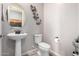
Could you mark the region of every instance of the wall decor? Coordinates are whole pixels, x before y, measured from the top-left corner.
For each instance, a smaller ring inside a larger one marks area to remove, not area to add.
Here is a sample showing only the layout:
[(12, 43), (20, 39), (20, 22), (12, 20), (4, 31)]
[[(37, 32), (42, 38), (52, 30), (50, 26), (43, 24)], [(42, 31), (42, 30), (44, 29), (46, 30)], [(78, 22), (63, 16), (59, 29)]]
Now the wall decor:
[(41, 19), (39, 18), (39, 14), (37, 12), (36, 6), (31, 5), (30, 8), (31, 6), (31, 12), (32, 10), (34, 20), (35, 20), (37, 25), (40, 25), (41, 23)]

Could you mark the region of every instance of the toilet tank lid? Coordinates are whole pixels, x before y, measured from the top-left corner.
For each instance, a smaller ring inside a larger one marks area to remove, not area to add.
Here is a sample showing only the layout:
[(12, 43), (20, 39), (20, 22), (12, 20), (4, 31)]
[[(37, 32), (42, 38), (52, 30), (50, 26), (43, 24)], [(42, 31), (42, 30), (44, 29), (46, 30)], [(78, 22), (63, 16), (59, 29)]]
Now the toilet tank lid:
[(33, 36), (42, 36), (42, 34), (36, 34)]
[(50, 48), (50, 45), (46, 43), (42, 42), (41, 41), (38, 45), (44, 48)]

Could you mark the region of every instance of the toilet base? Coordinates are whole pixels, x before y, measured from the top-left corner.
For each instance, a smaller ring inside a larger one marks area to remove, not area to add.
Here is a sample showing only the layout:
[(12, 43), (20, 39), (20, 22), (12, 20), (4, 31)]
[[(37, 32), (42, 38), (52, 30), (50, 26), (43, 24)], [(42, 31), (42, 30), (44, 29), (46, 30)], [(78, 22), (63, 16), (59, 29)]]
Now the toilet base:
[(40, 50), (39, 49), (40, 56), (49, 56), (49, 52), (48, 51)]

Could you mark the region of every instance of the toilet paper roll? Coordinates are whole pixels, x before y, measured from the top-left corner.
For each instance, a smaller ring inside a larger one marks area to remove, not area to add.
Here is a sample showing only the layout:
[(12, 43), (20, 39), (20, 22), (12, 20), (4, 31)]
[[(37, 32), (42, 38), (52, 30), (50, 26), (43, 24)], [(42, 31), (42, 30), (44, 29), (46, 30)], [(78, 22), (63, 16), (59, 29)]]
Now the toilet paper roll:
[(57, 38), (54, 39), (53, 48), (56, 53), (59, 53), (60, 47), (59, 48), (60, 44), (59, 39)]

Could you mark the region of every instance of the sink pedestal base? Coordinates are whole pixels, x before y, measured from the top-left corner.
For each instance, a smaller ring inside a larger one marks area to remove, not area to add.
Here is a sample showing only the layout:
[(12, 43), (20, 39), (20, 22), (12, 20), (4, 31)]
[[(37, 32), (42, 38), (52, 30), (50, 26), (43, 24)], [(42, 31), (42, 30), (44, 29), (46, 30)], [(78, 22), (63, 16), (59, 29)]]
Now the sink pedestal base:
[(16, 40), (15, 49), (15, 56), (21, 56), (21, 39), (17, 39), (19, 40)]

